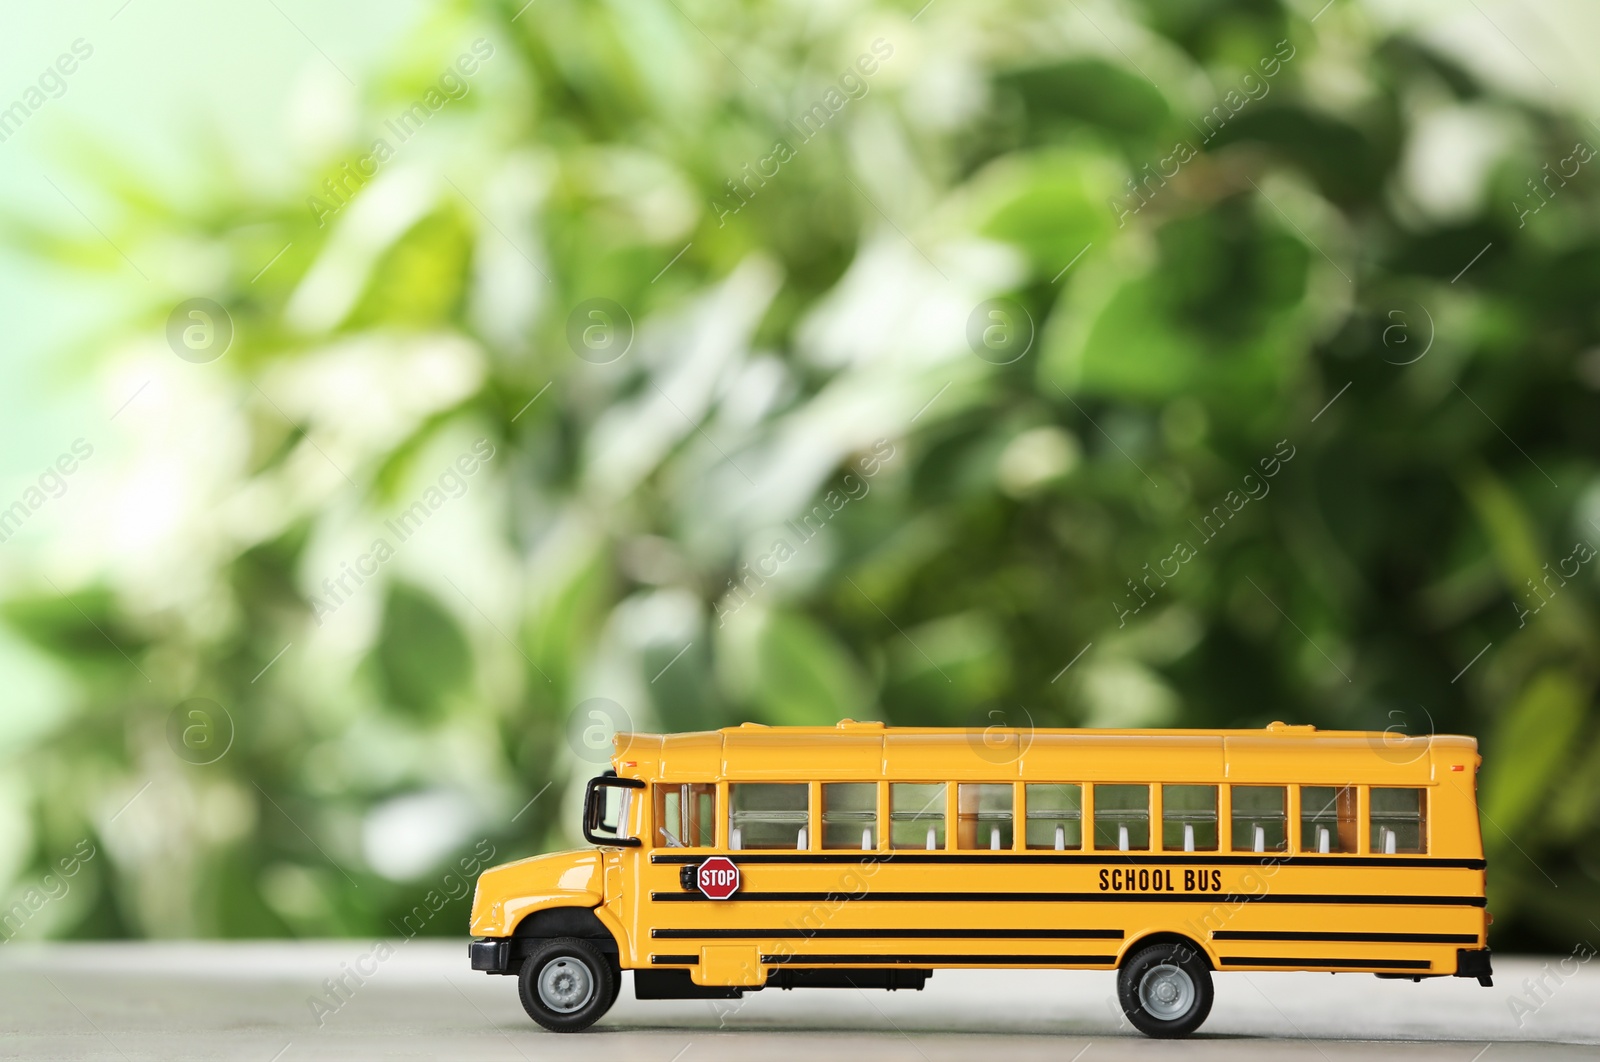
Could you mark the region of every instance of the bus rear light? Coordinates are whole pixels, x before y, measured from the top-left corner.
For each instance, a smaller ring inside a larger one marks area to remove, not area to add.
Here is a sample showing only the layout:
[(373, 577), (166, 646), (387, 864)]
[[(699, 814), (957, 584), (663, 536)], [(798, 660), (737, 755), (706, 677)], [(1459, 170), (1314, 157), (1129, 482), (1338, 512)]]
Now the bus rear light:
[(1456, 764), (1451, 766), (1451, 772), (1464, 772), (1464, 765)]

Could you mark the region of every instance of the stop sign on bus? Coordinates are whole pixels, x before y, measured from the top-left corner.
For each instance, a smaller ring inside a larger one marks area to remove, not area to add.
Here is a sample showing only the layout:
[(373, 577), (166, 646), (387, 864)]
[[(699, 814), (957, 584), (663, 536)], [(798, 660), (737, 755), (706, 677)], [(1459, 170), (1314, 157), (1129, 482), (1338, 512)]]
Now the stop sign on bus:
[(715, 900), (726, 900), (738, 890), (740, 883), (740, 873), (738, 867), (726, 857), (714, 856), (701, 863), (696, 876), (696, 883), (699, 889), (707, 898)]

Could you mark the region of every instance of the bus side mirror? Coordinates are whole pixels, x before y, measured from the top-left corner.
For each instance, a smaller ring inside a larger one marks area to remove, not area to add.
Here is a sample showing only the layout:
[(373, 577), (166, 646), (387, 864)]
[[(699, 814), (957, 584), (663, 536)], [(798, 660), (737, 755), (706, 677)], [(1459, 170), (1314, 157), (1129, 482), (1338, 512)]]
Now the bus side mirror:
[[(616, 789), (624, 791), (645, 788), (645, 783), (637, 779), (625, 778), (609, 775), (590, 779), (586, 787), (582, 831), (586, 841), (597, 846), (639, 847), (642, 843), (639, 838), (621, 836), (620, 832), (624, 827), (621, 810), (626, 803), (619, 800), (617, 822), (605, 822), (607, 803), (605, 789)], [(609, 831), (609, 835), (597, 832), (601, 830)]]

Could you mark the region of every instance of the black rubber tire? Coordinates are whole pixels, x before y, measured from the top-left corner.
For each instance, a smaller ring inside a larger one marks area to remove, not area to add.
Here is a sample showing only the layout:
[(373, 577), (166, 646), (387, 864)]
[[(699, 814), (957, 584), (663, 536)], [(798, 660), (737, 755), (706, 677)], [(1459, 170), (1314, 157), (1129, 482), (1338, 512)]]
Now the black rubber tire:
[[(1155, 1038), (1183, 1038), (1198, 1029), (1208, 1015), (1213, 1003), (1214, 991), (1207, 961), (1197, 946), (1185, 943), (1160, 943), (1141, 948), (1127, 957), (1119, 970), (1117, 988), (1119, 1001), (1128, 1020), (1141, 1032)], [(1192, 1000), (1180, 1014), (1158, 1016), (1146, 1010), (1140, 998), (1140, 984), (1156, 967), (1173, 966), (1187, 976), (1193, 988)]]
[[(607, 1012), (617, 997), (620, 978), (612, 960), (590, 942), (579, 938), (565, 937), (551, 940), (541, 946), (524, 961), (518, 977), (520, 999), (527, 1013), (541, 1026), (554, 1032), (576, 1032), (587, 1028)], [(590, 989), (584, 1002), (572, 1010), (556, 1010), (542, 999), (539, 990), (540, 976), (551, 963), (575, 964), (574, 974), (589, 979)]]

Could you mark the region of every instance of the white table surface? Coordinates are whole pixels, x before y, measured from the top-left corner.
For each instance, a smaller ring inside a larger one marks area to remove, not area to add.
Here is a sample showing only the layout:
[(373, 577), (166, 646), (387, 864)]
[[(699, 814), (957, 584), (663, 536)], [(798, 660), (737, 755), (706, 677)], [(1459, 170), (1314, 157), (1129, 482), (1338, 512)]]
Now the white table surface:
[(1094, 1062), (1125, 1059), (1284, 1059), (1326, 1062), (1396, 1058), (1488, 1062), (1516, 1059), (1600, 1059), (1600, 961), (1580, 968), (1519, 1023), (1508, 1002), (1515, 996), (1532, 1002), (1524, 982), (1558, 960), (1496, 957), (1496, 986), (1488, 990), (1465, 978), (1386, 982), (1365, 974), (1231, 973), (1218, 974), (1216, 1004), (1199, 1035), (1182, 1042), (1153, 1042), (1128, 1029), (1114, 1005), (1114, 975), (1100, 972), (938, 971), (924, 991), (766, 990), (735, 1001), (635, 1001), (627, 974), (619, 1003), (591, 1031), (574, 1035), (547, 1034), (522, 1013), (514, 980), (469, 970), (466, 940), (401, 942), (342, 1006), (319, 1021), (309, 1000), (324, 997), (322, 983), (373, 950), (372, 941), (0, 944), (0, 1059), (230, 1059), (278, 1062), (313, 1059), (639, 1060), (643, 1062), (780, 1059), (936, 1062), (955, 1060)]

